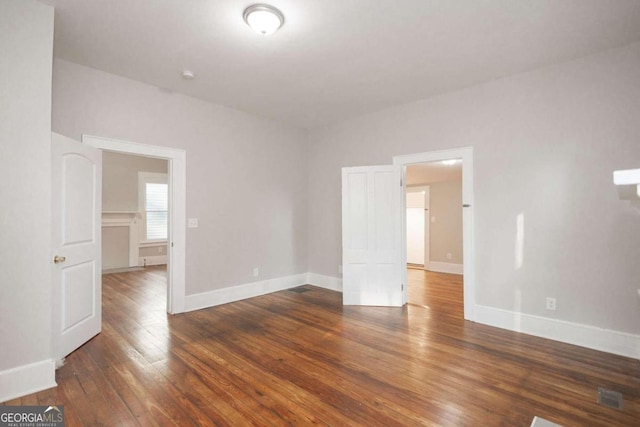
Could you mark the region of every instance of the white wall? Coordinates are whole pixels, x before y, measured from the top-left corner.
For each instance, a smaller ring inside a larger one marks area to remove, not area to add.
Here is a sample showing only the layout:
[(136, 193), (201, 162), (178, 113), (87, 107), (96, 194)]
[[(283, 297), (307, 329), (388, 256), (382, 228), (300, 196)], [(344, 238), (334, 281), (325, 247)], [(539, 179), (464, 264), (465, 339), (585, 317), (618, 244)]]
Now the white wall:
[(3, 0), (0, 4), (0, 48), (2, 64), (0, 68), (0, 190), (2, 207), (0, 214), (0, 401), (11, 395), (53, 384), (53, 364), (47, 361), (51, 356), (51, 260), (50, 256), (51, 236), (50, 160), (51, 128), (51, 77), (54, 9), (34, 1), (20, 0)]
[[(463, 263), (462, 194), (462, 181), (443, 181), (430, 184), (430, 261), (449, 263), (460, 265)], [(447, 258), (447, 254), (451, 254), (451, 258)]]
[(129, 267), (129, 227), (121, 226), (119, 227), (102, 227), (102, 234), (101, 246), (102, 251), (102, 271), (121, 268)]
[(151, 158), (140, 156), (109, 152), (103, 152), (103, 166), (102, 211), (124, 211), (137, 212), (139, 209), (139, 196), (138, 173), (144, 172), (167, 173), (167, 160)]
[[(485, 306), (560, 319), (635, 334), (640, 333), (640, 303), (636, 290), (640, 285), (640, 216), (625, 202), (619, 200), (612, 179), (612, 170), (640, 167), (640, 43), (629, 46), (414, 103), (397, 107), (310, 132), (309, 195), (309, 257), (310, 272), (337, 277), (341, 256), (340, 205), (340, 168), (344, 166), (391, 164), (392, 156), (465, 146), (474, 146), (475, 192), (475, 236), (474, 241), (477, 303)], [(515, 268), (516, 217), (524, 214), (523, 266)], [(545, 296), (557, 297), (557, 312), (545, 311)]]
[[(65, 61), (55, 59), (53, 89), (53, 130), (78, 140), (82, 133), (142, 143), (185, 149), (187, 154), (187, 218), (199, 218), (199, 228), (187, 230), (186, 294), (190, 295), (255, 281), (307, 272), (307, 155), (306, 132), (271, 121)], [(260, 267), (260, 277), (252, 277), (253, 267)]]

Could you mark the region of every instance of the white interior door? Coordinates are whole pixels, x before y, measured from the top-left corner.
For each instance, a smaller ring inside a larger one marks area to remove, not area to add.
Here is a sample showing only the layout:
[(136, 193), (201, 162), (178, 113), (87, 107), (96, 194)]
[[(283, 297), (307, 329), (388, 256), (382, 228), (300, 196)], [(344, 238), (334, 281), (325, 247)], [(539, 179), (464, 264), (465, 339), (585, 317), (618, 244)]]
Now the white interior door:
[(52, 246), (54, 298), (53, 315), (53, 336), (54, 356), (60, 360), (100, 332), (101, 328), (101, 191), (102, 155), (101, 151), (58, 134), (52, 133)]
[(403, 292), (401, 254), (402, 212), (404, 192), (401, 180), (401, 168), (397, 166), (346, 167), (342, 169), (342, 221), (343, 243), (343, 305), (403, 306)]

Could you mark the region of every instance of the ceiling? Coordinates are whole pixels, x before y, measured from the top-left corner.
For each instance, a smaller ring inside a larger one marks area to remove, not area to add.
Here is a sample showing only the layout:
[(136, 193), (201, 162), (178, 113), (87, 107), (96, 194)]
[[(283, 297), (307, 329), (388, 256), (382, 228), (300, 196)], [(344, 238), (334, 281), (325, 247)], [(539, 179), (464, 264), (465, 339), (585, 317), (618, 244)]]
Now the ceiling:
[[(225, 0), (40, 0), (56, 7), (54, 56), (74, 62), (303, 128), (313, 128), (392, 106), (417, 100), (640, 40), (640, 0), (268, 0), (283, 12), (286, 22), (278, 32), (266, 37), (255, 34), (243, 21), (242, 12), (253, 1)], [(193, 81), (184, 80), (180, 74), (186, 68), (197, 75)]]
[(406, 169), (406, 185), (408, 186), (425, 185), (445, 181), (462, 181), (462, 165), (461, 161), (452, 165), (446, 165), (439, 161), (437, 162), (433, 162), (414, 164), (408, 165)]

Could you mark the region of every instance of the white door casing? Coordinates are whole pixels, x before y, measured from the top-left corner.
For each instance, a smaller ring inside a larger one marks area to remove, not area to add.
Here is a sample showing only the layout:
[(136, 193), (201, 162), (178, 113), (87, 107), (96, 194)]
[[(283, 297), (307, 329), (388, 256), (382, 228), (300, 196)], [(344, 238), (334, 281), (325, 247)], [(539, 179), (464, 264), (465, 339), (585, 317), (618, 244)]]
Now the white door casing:
[[(465, 320), (475, 321), (475, 276), (473, 232), (474, 225), (473, 216), (474, 196), (473, 147), (462, 147), (458, 148), (397, 156), (393, 157), (393, 165), (403, 166), (403, 174), (407, 165), (453, 159), (461, 159), (463, 174), (462, 180), (463, 216), (463, 266), (464, 282), (463, 286), (464, 300), (464, 316)], [(406, 262), (406, 249), (402, 254), (403, 262)], [(407, 237), (403, 235), (403, 245), (406, 246), (405, 238)], [(406, 269), (402, 278), (406, 281)], [(404, 210), (404, 197), (401, 201)], [(406, 286), (404, 296), (406, 301)], [(403, 234), (405, 231), (403, 224)]]
[(403, 306), (403, 291), (402, 272), (405, 268), (402, 263), (401, 248), (402, 217), (404, 191), (401, 181), (401, 167), (388, 165), (384, 166), (350, 167), (342, 169), (342, 222), (343, 250), (343, 305)]
[(101, 189), (102, 155), (100, 151), (58, 134), (52, 132), (52, 282), (54, 287), (53, 296), (53, 344), (54, 358), (59, 361), (97, 334), (101, 331)]
[(102, 150), (164, 159), (168, 160), (169, 208), (167, 250), (168, 261), (167, 282), (167, 312), (171, 314), (184, 313), (185, 303), (186, 257), (186, 150), (144, 144), (89, 135), (82, 135), (83, 144)]

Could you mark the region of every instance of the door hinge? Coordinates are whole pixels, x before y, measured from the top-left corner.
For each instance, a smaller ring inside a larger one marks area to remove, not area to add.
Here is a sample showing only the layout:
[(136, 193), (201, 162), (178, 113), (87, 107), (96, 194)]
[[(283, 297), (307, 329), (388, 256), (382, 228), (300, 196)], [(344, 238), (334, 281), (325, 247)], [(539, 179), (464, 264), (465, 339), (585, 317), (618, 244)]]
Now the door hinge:
[(404, 288), (404, 286), (402, 283), (401, 285), (401, 289), (403, 292)]
[(402, 188), (403, 183), (402, 178), (400, 180), (400, 185)]

